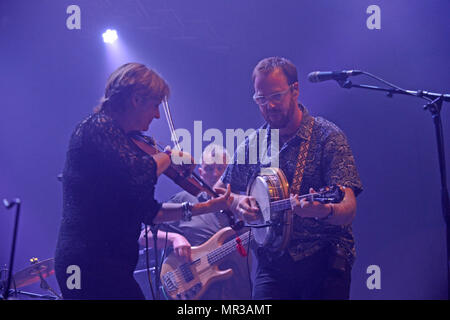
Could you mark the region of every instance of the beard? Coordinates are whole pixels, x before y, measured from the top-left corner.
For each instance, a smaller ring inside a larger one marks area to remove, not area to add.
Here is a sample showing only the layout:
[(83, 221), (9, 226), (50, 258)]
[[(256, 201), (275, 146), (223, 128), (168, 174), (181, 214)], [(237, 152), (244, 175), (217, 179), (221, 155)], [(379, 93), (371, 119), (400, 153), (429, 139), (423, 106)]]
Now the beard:
[(294, 108), (298, 107), (295, 101), (291, 101), (288, 110), (284, 113), (280, 111), (274, 111), (265, 113), (264, 116), (265, 121), (269, 124), (271, 128), (276, 129), (281, 129), (286, 128), (289, 122), (292, 118), (294, 114)]

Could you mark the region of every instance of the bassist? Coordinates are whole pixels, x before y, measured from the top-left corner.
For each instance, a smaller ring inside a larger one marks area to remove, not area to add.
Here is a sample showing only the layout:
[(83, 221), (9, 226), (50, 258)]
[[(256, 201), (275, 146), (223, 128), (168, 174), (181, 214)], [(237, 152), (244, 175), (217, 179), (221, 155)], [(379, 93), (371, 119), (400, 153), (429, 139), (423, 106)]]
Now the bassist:
[[(229, 221), (226, 215), (222, 213), (216, 212), (193, 217), (190, 221), (178, 221), (162, 224), (159, 229), (168, 231), (168, 241), (174, 250), (174, 254), (182, 258), (186, 261), (191, 261), (191, 246), (198, 246), (206, 242), (220, 230), (228, 226)], [(247, 267), (247, 259), (243, 257), (236, 252), (232, 252), (219, 266), (220, 270), (232, 268), (233, 272), (232, 276), (227, 279), (212, 283), (204, 293), (199, 298), (203, 300), (237, 300), (250, 298), (250, 290)], [(228, 153), (221, 145), (211, 144), (203, 152), (201, 164), (199, 168), (200, 177), (212, 187), (221, 176), (230, 160)], [(197, 198), (185, 191), (183, 191), (171, 197), (170, 202), (177, 203), (182, 203), (187, 201), (193, 203), (203, 202), (209, 199), (203, 192)], [(140, 238), (141, 245), (145, 245), (145, 236), (143, 231)], [(231, 239), (237, 238), (232, 235)], [(242, 229), (240, 233), (245, 232)]]

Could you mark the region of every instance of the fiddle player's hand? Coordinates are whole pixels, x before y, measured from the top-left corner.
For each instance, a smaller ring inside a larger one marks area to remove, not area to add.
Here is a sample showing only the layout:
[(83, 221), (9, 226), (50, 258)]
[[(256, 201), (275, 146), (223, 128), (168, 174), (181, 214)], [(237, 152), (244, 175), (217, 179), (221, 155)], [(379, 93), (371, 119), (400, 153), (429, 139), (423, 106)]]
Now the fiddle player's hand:
[(171, 160), (172, 164), (179, 166), (185, 177), (189, 176), (194, 170), (196, 165), (194, 159), (188, 152), (177, 150), (170, 150), (170, 147), (166, 147), (165, 150), (169, 150), (171, 154)]
[(237, 206), (237, 210), (238, 212), (245, 221), (251, 222), (259, 219), (260, 217), (260, 210), (254, 197), (248, 196), (240, 196), (240, 199)]
[(175, 254), (184, 260), (184, 261), (189, 262), (191, 261), (191, 245), (185, 237), (179, 234), (173, 232), (172, 237), (172, 244)]
[(215, 188), (214, 191), (218, 193), (220, 196), (209, 200), (210, 212), (217, 212), (223, 210), (230, 210), (230, 208), (233, 202), (233, 197), (231, 193), (231, 188), (228, 184), (227, 189), (221, 188)]
[[(307, 197), (300, 200), (298, 199), (298, 195), (291, 195), (291, 199), (293, 199), (294, 204), (293, 209), (294, 213), (301, 217), (306, 218), (316, 218), (321, 219), (326, 217), (330, 214), (331, 208), (331, 204), (324, 204), (320, 202), (316, 201), (310, 201)], [(312, 188), (310, 188), (309, 193), (315, 193), (316, 191)]]

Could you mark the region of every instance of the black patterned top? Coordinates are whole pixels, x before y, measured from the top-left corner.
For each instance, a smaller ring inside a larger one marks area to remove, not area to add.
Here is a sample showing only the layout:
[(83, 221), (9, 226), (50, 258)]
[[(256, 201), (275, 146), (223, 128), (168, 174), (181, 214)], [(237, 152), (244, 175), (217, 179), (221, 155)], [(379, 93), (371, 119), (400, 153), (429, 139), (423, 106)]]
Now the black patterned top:
[(56, 264), (60, 270), (65, 270), (65, 264), (84, 264), (86, 268), (99, 269), (104, 268), (105, 273), (111, 272), (117, 279), (117, 272), (132, 274), (135, 268), (138, 256), (138, 241), (142, 222), (149, 224), (162, 206), (154, 198), (154, 191), (157, 180), (156, 163), (153, 158), (139, 149), (116, 122), (107, 114), (100, 112), (90, 116), (78, 125), (72, 135), (67, 153), (63, 177), (63, 212), (55, 259)]
[[(301, 142), (308, 136), (307, 131), (308, 123), (314, 121), (307, 158), (300, 190), (300, 195), (308, 193), (310, 188), (317, 190), (324, 186), (339, 185), (352, 188), (356, 196), (362, 191), (362, 185), (356, 168), (355, 161), (345, 135), (336, 125), (320, 117), (312, 117), (304, 106), (299, 105), (303, 113), (303, 118), (297, 133), (280, 148), (279, 155), (279, 165), (291, 186), (296, 168), (299, 149)], [(354, 240), (351, 226), (336, 226), (323, 221), (310, 218), (301, 218), (295, 214), (292, 238), (288, 246), (288, 251), (295, 260), (299, 260), (312, 254), (330, 244), (341, 246), (347, 254), (349, 263), (353, 263), (355, 256)], [(254, 175), (258, 173), (261, 167), (269, 166), (271, 164), (261, 164), (259, 157), (256, 164), (238, 164), (239, 155), (245, 154), (247, 162), (250, 147), (258, 138), (258, 134), (261, 129), (267, 129), (266, 137), (268, 149), (270, 150), (270, 125), (266, 123), (253, 134), (246, 138), (245, 142), (238, 147), (234, 156), (233, 163), (228, 166), (221, 179), (224, 184), (230, 184), (233, 192), (240, 193), (246, 192), (247, 186)]]

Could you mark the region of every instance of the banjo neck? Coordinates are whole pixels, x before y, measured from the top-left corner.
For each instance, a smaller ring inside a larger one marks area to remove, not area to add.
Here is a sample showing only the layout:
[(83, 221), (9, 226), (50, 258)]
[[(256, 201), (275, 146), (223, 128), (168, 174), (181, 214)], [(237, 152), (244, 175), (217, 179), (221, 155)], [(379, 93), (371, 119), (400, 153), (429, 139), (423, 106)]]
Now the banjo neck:
[[(273, 201), (270, 204), (270, 210), (276, 212), (293, 209), (292, 208), (295, 203), (294, 200), (290, 197), (285, 199)], [(307, 198), (311, 201), (312, 201), (318, 200), (322, 202), (335, 200), (333, 199), (325, 199), (321, 193), (310, 193), (298, 197), (299, 200)]]
[(344, 188), (338, 185), (325, 186), (316, 191), (310, 189), (312, 192), (302, 195), (290, 196), (289, 188), (289, 184), (283, 172), (280, 168), (272, 167), (268, 167), (262, 169), (253, 179), (247, 188), (247, 195), (254, 198), (260, 210), (259, 219), (260, 224), (255, 226), (254, 236), (254, 240), (259, 247), (263, 247), (272, 252), (282, 252), (287, 246), (290, 240), (293, 229), (294, 219), (293, 207), (297, 204), (298, 200), (304, 199), (311, 202), (316, 201), (324, 204), (329, 203), (337, 203), (341, 202), (345, 195)]

